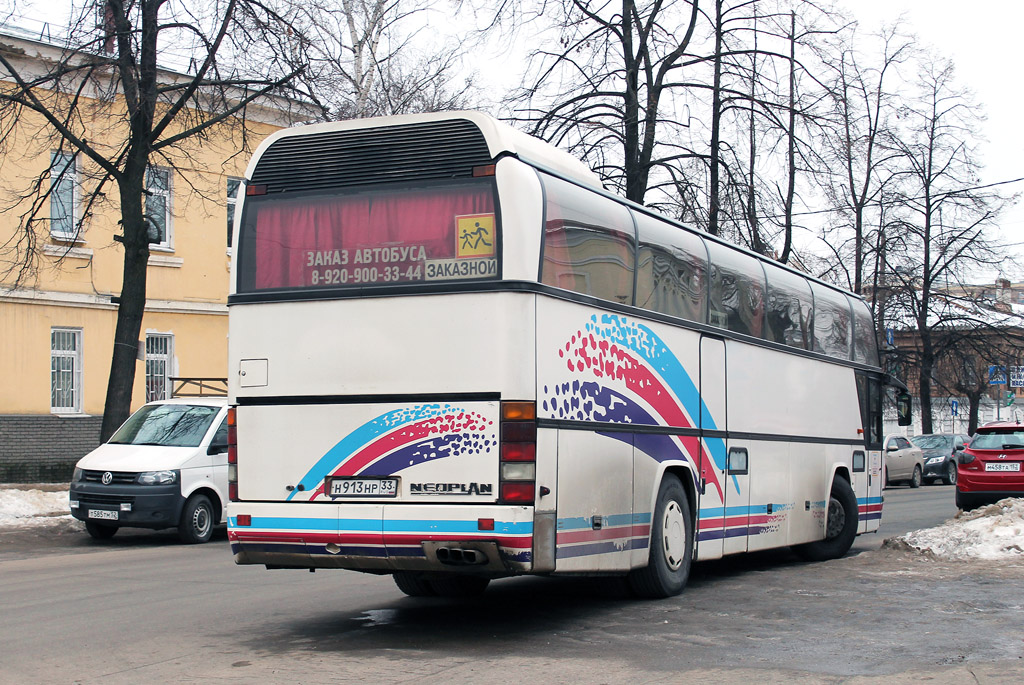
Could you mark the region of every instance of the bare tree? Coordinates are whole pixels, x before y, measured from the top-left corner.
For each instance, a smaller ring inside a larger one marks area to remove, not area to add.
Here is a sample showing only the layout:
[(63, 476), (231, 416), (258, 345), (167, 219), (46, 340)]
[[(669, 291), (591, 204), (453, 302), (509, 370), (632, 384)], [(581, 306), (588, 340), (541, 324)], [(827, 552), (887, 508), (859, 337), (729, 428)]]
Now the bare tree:
[[(61, 49), (50, 59), (25, 60), (16, 52), (0, 50), (0, 130), (37, 127), (36, 140), (94, 168), (77, 231), (109, 191), (116, 195), (122, 233), (115, 238), (124, 248), (123, 276), (101, 435), (104, 441), (129, 416), (139, 337), (146, 301), (148, 256), (160, 224), (147, 210), (146, 174), (155, 161), (168, 167), (188, 166), (191, 146), (234, 134), (234, 148), (244, 150), (248, 144), (247, 111), (265, 98), (287, 96), (275, 102), (281, 108), (297, 94), (293, 85), (303, 69), (303, 43), (288, 18), (258, 0), (217, 0), (197, 7), (165, 0), (103, 0), (75, 5), (74, 20)], [(21, 217), (18, 233), (3, 248), (9, 257), (8, 283), (22, 284), (34, 270), (39, 251), (37, 232), (46, 222), (45, 180), (60, 168), (46, 169), (34, 184), (35, 199)], [(161, 67), (162, 59), (180, 66), (173, 71)]]
[(914, 322), (920, 341), (916, 354), (923, 431), (932, 432), (932, 379), (944, 344), (939, 332), (945, 329), (978, 326), (977, 320), (966, 316), (955, 300), (942, 294), (965, 288), (967, 280), (983, 269), (995, 269), (1002, 259), (1001, 251), (988, 234), (1001, 201), (995, 193), (977, 188), (979, 167), (972, 150), (982, 117), (967, 92), (955, 86), (953, 65), (947, 60), (925, 58), (917, 86), (920, 91), (901, 108), (902, 129), (891, 141), (892, 150), (899, 154), (901, 197), (899, 201), (899, 224), (887, 244), (887, 272), (896, 287), (890, 303), (895, 321)]
[(315, 94), (326, 118), (333, 120), (463, 108), (473, 87), (472, 79), (458, 76), (465, 55), (460, 43), (441, 47), (427, 40), (424, 18), (438, 7), (423, 0), (316, 0), (296, 6), (309, 42), (310, 67), (303, 76), (310, 92)]
[[(846, 288), (873, 297), (879, 290), (867, 281), (870, 254), (877, 248), (884, 248), (884, 233), (870, 236), (872, 219), (877, 220), (875, 231), (884, 232), (885, 222), (881, 220), (885, 189), (896, 173), (895, 161), (899, 153), (886, 145), (897, 136), (894, 130), (899, 102), (892, 81), (899, 75), (895, 72), (913, 56), (911, 39), (901, 34), (898, 26), (885, 29), (881, 34), (870, 38), (879, 42), (880, 53), (863, 55), (864, 43), (854, 29), (837, 36), (835, 40), (819, 46), (831, 112), (821, 142), (827, 164), (822, 178), (826, 197), (838, 212), (839, 222), (826, 229), (826, 239), (836, 252), (836, 263), (846, 276)], [(871, 207), (879, 207), (879, 215), (871, 217)]]
[(674, 80), (684, 65), (684, 57), (694, 33), (698, 16), (698, 0), (652, 0), (645, 2), (624, 0), (619, 6), (607, 0), (570, 0), (564, 3), (544, 2), (524, 15), (526, 19), (541, 20), (557, 33), (557, 40), (540, 47), (529, 56), (529, 73), (524, 86), (511, 98), (515, 111), (513, 118), (539, 137), (566, 148), (590, 164), (606, 180), (620, 189), (628, 199), (643, 203), (653, 170), (673, 165), (688, 152), (662, 149), (664, 138), (661, 129), (677, 129), (686, 126), (675, 103), (668, 100), (669, 92), (680, 87)]

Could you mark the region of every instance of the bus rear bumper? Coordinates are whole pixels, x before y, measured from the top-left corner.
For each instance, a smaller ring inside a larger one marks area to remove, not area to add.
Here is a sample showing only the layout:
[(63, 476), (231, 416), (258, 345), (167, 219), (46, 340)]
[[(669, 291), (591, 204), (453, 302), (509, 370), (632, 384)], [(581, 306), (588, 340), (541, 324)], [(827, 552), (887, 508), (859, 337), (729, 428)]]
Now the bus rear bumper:
[(256, 503), (234, 502), (228, 506), (228, 536), (236, 563), (264, 565), (271, 568), (332, 568), (384, 572), (401, 570), (458, 572), (494, 576), (527, 573), (533, 569), (533, 507), (505, 506), (397, 505), (353, 504)]

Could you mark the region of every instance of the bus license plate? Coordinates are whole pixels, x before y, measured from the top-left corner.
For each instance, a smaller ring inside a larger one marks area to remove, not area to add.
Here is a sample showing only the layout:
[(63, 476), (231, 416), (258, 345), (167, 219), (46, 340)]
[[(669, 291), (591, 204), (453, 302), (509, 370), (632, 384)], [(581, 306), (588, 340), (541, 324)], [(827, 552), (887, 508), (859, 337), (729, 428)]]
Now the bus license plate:
[(335, 478), (330, 480), (328, 494), (332, 497), (397, 497), (397, 478), (354, 478)]
[(1018, 472), (1021, 470), (1021, 466), (1020, 462), (1009, 462), (1005, 463), (993, 462), (988, 462), (985, 469), (988, 472)]
[(93, 519), (114, 520), (118, 520), (119, 516), (119, 511), (103, 510), (98, 510), (90, 509), (88, 513), (88, 518)]

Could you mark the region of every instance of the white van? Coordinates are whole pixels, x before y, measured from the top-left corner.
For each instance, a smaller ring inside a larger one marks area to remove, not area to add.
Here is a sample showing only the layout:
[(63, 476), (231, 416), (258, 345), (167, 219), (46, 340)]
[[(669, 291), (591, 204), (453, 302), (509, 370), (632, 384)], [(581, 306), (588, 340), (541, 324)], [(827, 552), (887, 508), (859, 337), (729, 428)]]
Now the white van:
[(87, 531), (95, 539), (111, 538), (121, 526), (160, 529), (177, 527), (180, 538), (187, 543), (203, 543), (209, 540), (215, 525), (224, 523), (228, 498), (226, 397), (190, 397), (148, 403), (135, 412), (106, 442), (77, 462), (70, 488), (70, 506), (73, 517), (85, 522)]

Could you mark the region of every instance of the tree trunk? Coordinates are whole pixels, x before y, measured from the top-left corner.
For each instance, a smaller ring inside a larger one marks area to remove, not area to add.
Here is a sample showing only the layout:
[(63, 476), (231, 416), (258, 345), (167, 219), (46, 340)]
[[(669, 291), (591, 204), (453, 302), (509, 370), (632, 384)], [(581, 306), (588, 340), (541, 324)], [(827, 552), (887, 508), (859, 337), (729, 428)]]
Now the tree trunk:
[(143, 183), (145, 166), (141, 172), (136, 172), (137, 180), (126, 179), (121, 185), (120, 199), (122, 210), (124, 234), (122, 241), (124, 249), (124, 267), (120, 301), (118, 307), (112, 358), (100, 438), (104, 443), (130, 415), (140, 336), (146, 301), (149, 250), (148, 233), (143, 216)]

